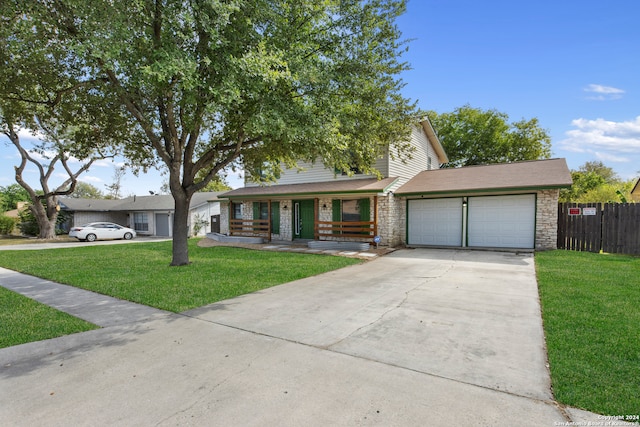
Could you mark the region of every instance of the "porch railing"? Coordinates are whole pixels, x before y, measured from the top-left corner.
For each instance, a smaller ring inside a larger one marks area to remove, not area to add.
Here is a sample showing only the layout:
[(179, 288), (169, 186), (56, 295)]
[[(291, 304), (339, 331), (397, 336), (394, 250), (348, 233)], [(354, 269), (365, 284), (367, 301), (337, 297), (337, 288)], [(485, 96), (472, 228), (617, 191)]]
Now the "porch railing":
[(316, 240), (325, 240), (329, 238), (355, 238), (369, 241), (372, 241), (377, 233), (377, 224), (373, 221), (351, 221), (347, 222), (341, 221), (315, 221), (314, 233)]
[(269, 242), (271, 237), (270, 228), (270, 221), (266, 219), (249, 220), (245, 219), (230, 219), (230, 227), (229, 231), (232, 236), (265, 237)]

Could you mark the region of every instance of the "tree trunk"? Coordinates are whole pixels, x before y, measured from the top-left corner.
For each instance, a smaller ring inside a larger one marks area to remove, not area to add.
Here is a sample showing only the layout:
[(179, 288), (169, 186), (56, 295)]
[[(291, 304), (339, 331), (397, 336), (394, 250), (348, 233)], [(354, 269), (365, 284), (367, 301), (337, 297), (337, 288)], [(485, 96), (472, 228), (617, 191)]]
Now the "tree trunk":
[(46, 208), (40, 200), (37, 200), (32, 203), (30, 207), (39, 228), (38, 239), (56, 239), (57, 237), (55, 230), (58, 214), (56, 207), (57, 201), (55, 200), (49, 201), (55, 205), (50, 206), (47, 204)]
[(192, 195), (183, 190), (181, 191), (172, 191), (175, 204), (175, 208), (173, 224), (173, 240), (172, 259), (171, 266), (180, 266), (189, 264), (188, 243), (188, 221), (190, 200)]

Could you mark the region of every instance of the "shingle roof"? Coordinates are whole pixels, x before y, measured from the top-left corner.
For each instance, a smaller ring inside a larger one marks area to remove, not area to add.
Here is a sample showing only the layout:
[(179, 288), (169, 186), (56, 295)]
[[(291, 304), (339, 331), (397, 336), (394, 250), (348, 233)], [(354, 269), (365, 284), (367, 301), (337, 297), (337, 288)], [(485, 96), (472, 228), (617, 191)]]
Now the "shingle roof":
[[(174, 210), (174, 200), (172, 195), (154, 195), (152, 196), (134, 196), (119, 200), (101, 199), (91, 199), (60, 197), (59, 202), (64, 210), (77, 211), (141, 211), (170, 210)], [(218, 195), (225, 193), (223, 192), (200, 192), (193, 195), (191, 201), (190, 207), (193, 208), (209, 201), (216, 201)]]
[(241, 188), (219, 195), (220, 198), (253, 198), (270, 196), (275, 197), (280, 197), (298, 195), (331, 194), (350, 193), (374, 193), (383, 191), (397, 180), (397, 178), (391, 177), (379, 180), (376, 178), (356, 179), (322, 182), (279, 185), (256, 187), (249, 187)]
[(562, 188), (571, 186), (572, 180), (565, 159), (551, 159), (545, 160), (519, 162), (457, 168), (450, 168), (425, 171), (418, 174), (394, 193), (399, 195), (473, 192), (486, 190), (499, 191), (530, 189)]

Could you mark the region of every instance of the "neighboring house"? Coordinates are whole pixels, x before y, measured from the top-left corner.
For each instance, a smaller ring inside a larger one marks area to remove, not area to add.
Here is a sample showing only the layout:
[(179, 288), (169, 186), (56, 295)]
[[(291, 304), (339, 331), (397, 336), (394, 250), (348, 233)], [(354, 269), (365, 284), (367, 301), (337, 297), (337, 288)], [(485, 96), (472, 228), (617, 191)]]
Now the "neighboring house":
[(435, 246), (546, 249), (556, 248), (558, 195), (560, 188), (568, 187), (573, 183), (565, 159), (557, 159), (452, 169), (438, 169), (449, 160), (429, 121), (425, 120), (412, 130), (411, 143), (415, 149), (410, 160), (403, 162), (387, 154), (378, 160), (375, 166), (383, 178), (357, 174), (347, 177), (321, 164), (299, 164), (300, 169), (286, 169), (273, 185), (261, 185), (247, 182), (245, 187), (221, 194), (221, 234), (262, 236), (269, 240), (295, 241), (325, 240), (374, 242), (375, 236), (381, 245)]
[(635, 202), (640, 202), (640, 178), (638, 178), (635, 185), (631, 191), (631, 196), (632, 200), (637, 201)]
[[(172, 230), (174, 210), (174, 201), (172, 195), (154, 195), (152, 196), (134, 196), (119, 200), (97, 199), (84, 199), (65, 197), (59, 197), (59, 203), (62, 210), (72, 214), (70, 227), (98, 221), (105, 221), (117, 223), (135, 229), (138, 235), (172, 237)], [(193, 194), (190, 205), (189, 224), (190, 235), (204, 235), (209, 232), (218, 230), (220, 211), (219, 201), (216, 197), (223, 192), (202, 192)]]
[(5, 216), (10, 217), (15, 219), (19, 219), (20, 217), (20, 212), (26, 208), (28, 207), (29, 203), (30, 202), (20, 201), (16, 203), (17, 207), (17, 209), (10, 210), (3, 213)]

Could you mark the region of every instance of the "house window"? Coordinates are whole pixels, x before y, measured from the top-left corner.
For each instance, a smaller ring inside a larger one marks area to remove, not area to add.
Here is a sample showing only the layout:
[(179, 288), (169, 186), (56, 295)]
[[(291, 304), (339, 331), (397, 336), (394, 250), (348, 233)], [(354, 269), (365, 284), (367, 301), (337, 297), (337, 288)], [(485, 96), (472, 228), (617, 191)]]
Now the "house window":
[(427, 160), (427, 170), (431, 170), (432, 168), (432, 158), (429, 156)]
[[(357, 222), (361, 221), (366, 222), (370, 221), (370, 198), (362, 198), (364, 199), (342, 200), (335, 199), (332, 204), (333, 218), (333, 222)], [(340, 231), (334, 230), (334, 234), (341, 234)]]
[(254, 218), (252, 219), (268, 219), (269, 213), (269, 211), (268, 202), (254, 202)]
[[(279, 202), (271, 202), (271, 233), (278, 234), (280, 233), (280, 206)], [(268, 202), (253, 202), (253, 219), (265, 220), (269, 218), (269, 207)]]
[(134, 213), (134, 229), (137, 231), (142, 231), (144, 232), (149, 231), (149, 226), (148, 217), (147, 213)]
[(232, 219), (242, 219), (242, 203), (238, 203), (234, 202), (231, 204), (232, 208)]
[(361, 221), (359, 200), (342, 200), (342, 216), (341, 220), (344, 222), (354, 222)]

